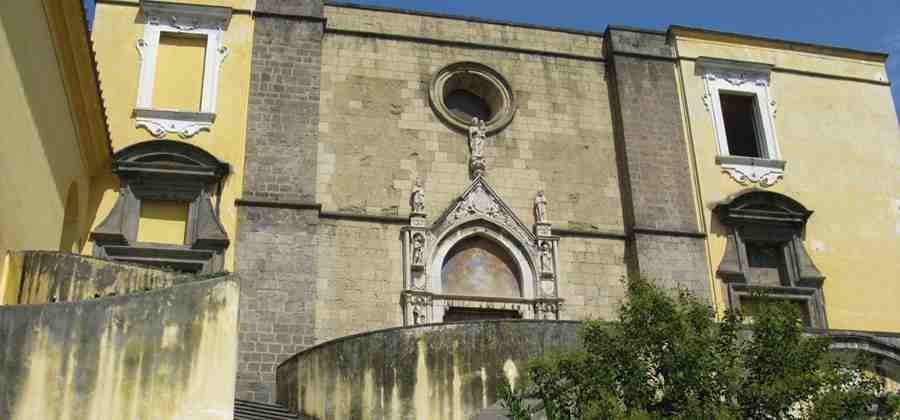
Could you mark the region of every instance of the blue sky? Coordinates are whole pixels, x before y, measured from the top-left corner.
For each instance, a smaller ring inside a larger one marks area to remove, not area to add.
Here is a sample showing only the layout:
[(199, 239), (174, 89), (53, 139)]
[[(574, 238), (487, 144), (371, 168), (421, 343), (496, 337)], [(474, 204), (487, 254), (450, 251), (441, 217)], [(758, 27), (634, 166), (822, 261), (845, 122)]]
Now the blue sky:
[[(710, 29), (889, 53), (888, 71), (896, 110), (900, 108), (900, 0), (765, 0), (745, 1), (681, 0), (403, 0), (354, 0), (354, 3), (474, 16), (492, 19), (581, 29), (601, 32), (609, 24), (664, 29), (673, 24), (701, 27)], [(88, 5), (94, 0), (82, 0)]]

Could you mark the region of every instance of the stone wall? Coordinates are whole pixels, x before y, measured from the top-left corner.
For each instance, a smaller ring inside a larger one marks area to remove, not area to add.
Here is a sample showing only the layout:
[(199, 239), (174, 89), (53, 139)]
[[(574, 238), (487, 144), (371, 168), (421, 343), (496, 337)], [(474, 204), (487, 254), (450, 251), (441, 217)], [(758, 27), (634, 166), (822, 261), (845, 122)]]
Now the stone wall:
[(624, 237), (623, 216), (605, 67), (600, 57), (603, 38), (595, 34), (576, 33), (343, 6), (326, 6), (327, 26), (323, 43), (321, 100), (316, 199), (324, 212), (367, 218), (359, 221), (336, 220), (320, 223), (316, 323), (317, 341), (403, 324), (399, 298), (403, 285), (400, 226), (396, 220), (408, 216), (408, 201), (415, 179), (421, 179), (427, 195), (426, 210), (431, 224), (470, 185), (467, 137), (444, 124), (434, 113), (429, 103), (429, 84), (437, 71), (448, 64), (467, 60), (481, 63), (498, 71), (510, 82), (518, 103), (517, 115), (506, 129), (487, 138), (485, 152), (488, 163), (486, 179), (526, 225), (534, 222), (532, 208), (535, 192), (545, 189), (550, 205), (550, 218), (556, 227), (589, 234), (564, 236), (560, 243), (560, 292), (564, 299), (562, 318), (608, 317), (623, 292), (620, 280), (625, 274), (625, 241), (589, 235), (609, 231)]
[[(487, 180), (527, 224), (533, 223), (531, 207), (536, 191), (545, 189), (555, 224), (622, 231), (622, 216), (605, 67), (600, 60), (600, 37), (576, 36), (591, 39), (591, 47), (582, 49), (583, 58), (556, 56), (553, 45), (569, 43), (575, 35), (541, 30), (542, 41), (527, 44), (544, 52), (528, 54), (497, 48), (442, 43), (441, 39), (455, 35), (455, 39), (490, 43), (504, 32), (530, 34), (535, 30), (448, 19), (327, 6), (328, 25), (323, 46), (320, 140), (318, 156), (317, 201), (327, 210), (374, 214), (406, 215), (408, 211), (408, 199), (414, 179), (420, 178), (428, 195), (426, 212), (436, 218), (469, 184), (467, 137), (447, 127), (432, 111), (428, 99), (430, 80), (441, 67), (460, 61), (477, 61), (501, 73), (510, 82), (518, 103), (518, 112), (509, 127), (486, 140), (485, 155), (488, 161)], [(397, 39), (391, 35), (402, 32), (419, 38)], [(354, 32), (364, 29), (374, 32), (364, 35)]]
[(69, 420), (169, 419), (212, 420), (232, 418), (237, 351), (238, 283), (232, 276), (194, 282), (149, 292), (77, 302), (36, 305), (0, 305), (0, 337), (4, 338), (0, 352), (0, 418), (12, 420), (52, 419)]
[(266, 1), (257, 2), (253, 40), (243, 195), (239, 202), (239, 222), (236, 247), (236, 271), (243, 274), (240, 332), (240, 357), (237, 398), (267, 402), (274, 399), (274, 367), (290, 355), (314, 343), (318, 209), (314, 203), (319, 117), (319, 98), (321, 44), (323, 25), (321, 1)]
[(624, 240), (617, 239), (591, 238), (564, 236), (560, 242), (560, 270), (561, 282), (559, 288), (559, 295), (564, 301), (561, 308), (561, 319), (573, 320), (596, 319), (609, 319), (614, 316), (620, 300), (624, 297), (625, 291), (624, 279), (627, 274), (626, 263), (626, 245)]
[(703, 299), (711, 300), (711, 284), (705, 248), (705, 234), (700, 231), (694, 184), (675, 70), (675, 53), (663, 33), (610, 27), (606, 34), (607, 57), (614, 75), (610, 80), (616, 117), (617, 140), (625, 219), (629, 237), (631, 274), (654, 280), (667, 287), (684, 286)]
[(384, 330), (341, 339), (323, 344), (292, 357), (278, 368), (278, 402), (319, 420), (338, 419), (429, 419), (434, 420), (472, 418), (483, 410), (495, 411), (497, 386), (505, 379), (515, 385), (521, 382), (526, 359), (553, 351), (578, 346), (577, 323), (544, 321), (482, 321)]
[(400, 226), (366, 221), (322, 219), (319, 229), (318, 244), (319, 273), (316, 300), (316, 341), (321, 342), (353, 334), (402, 325), (403, 315), (400, 304), (401, 293), (403, 289), (403, 278), (401, 261)]

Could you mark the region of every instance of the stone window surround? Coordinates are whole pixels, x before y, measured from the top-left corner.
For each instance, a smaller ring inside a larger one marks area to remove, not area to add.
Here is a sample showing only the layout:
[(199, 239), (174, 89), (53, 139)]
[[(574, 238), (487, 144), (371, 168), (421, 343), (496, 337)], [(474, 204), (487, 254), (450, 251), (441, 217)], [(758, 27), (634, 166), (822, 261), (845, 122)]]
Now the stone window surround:
[[(774, 120), (777, 111), (776, 102), (771, 93), (770, 86), (772, 65), (701, 57), (697, 59), (697, 65), (702, 73), (705, 91), (703, 99), (707, 110), (711, 112), (718, 152), (716, 162), (729, 176), (742, 185), (756, 184), (765, 187), (773, 185), (783, 178), (786, 163), (782, 158), (775, 130)], [(765, 155), (761, 158), (730, 155), (720, 99), (720, 92), (736, 93), (756, 97), (757, 113), (755, 117), (757, 124), (761, 152)]]
[[(113, 208), (91, 234), (94, 245), (94, 256), (119, 261), (169, 267), (183, 271), (205, 273), (221, 271), (223, 267), (223, 255), (230, 242), (211, 199), (212, 195), (219, 195), (222, 183), (230, 171), (230, 166), (203, 150), (190, 144), (171, 140), (151, 140), (126, 147), (114, 155), (113, 171), (120, 180), (119, 193)], [(142, 200), (181, 201), (190, 203), (184, 244), (163, 244), (139, 242), (137, 238)]]
[[(481, 84), (487, 89), (491, 89), (496, 103), (492, 104), (492, 117), (486, 122), (486, 134), (493, 134), (502, 130), (511, 123), (517, 110), (516, 99), (510, 84), (500, 73), (491, 68), (477, 62), (457, 62), (448, 65), (439, 70), (433, 78), (429, 87), (429, 98), (432, 109), (438, 117), (452, 128), (466, 133), (473, 122), (464, 119), (450, 111), (444, 101), (447, 88), (452, 81), (461, 77), (477, 79), (477, 84)], [(489, 98), (481, 97), (488, 103), (492, 102)], [(477, 95), (480, 92), (470, 92)]]
[[(136, 127), (144, 127), (154, 136), (158, 138), (168, 133), (176, 133), (182, 138), (188, 138), (203, 130), (210, 130), (215, 119), (216, 99), (221, 65), (230, 50), (223, 43), (223, 34), (230, 21), (232, 9), (225, 7), (180, 4), (142, 0), (140, 5), (144, 31), (143, 37), (137, 41), (136, 47), (140, 57), (140, 72), (136, 107), (134, 113), (136, 120)], [(160, 36), (163, 32), (176, 34), (180, 36), (197, 36), (206, 38), (206, 52), (204, 60), (204, 76), (202, 90), (201, 108), (199, 112), (161, 109), (154, 108), (152, 100)]]
[[(784, 195), (768, 191), (752, 189), (740, 193), (718, 204), (713, 211), (728, 231), (726, 249), (716, 273), (725, 282), (728, 305), (736, 310), (741, 308), (741, 298), (758, 293), (768, 297), (803, 301), (807, 306), (813, 328), (828, 328), (822, 288), (825, 277), (813, 263), (801, 240), (808, 219), (813, 212), (807, 209), (798, 202)], [(762, 242), (781, 245), (786, 270), (786, 283), (779, 286), (753, 284), (746, 247), (747, 242)]]

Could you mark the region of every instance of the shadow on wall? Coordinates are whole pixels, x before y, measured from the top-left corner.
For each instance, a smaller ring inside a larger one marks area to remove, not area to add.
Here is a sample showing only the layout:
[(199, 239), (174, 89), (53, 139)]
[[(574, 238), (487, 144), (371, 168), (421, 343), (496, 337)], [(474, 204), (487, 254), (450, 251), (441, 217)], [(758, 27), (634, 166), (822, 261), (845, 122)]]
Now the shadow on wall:
[(157, 290), (77, 302), (30, 305), (0, 305), (0, 369), (3, 373), (0, 389), (0, 418), (12, 420), (53, 419), (176, 419), (207, 420), (228, 418), (232, 415), (237, 363), (238, 282), (234, 276), (225, 276), (213, 279), (191, 282)]

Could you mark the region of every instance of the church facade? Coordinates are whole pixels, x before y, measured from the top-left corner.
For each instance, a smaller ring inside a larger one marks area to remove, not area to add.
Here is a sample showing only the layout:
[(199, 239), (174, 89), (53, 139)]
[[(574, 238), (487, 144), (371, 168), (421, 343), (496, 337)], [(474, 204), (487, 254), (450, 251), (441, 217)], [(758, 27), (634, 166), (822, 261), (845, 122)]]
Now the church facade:
[[(796, 303), (811, 332), (835, 336), (835, 348), (876, 354), (881, 374), (895, 385), (900, 375), (900, 281), (900, 134), (885, 66), (886, 54), (674, 26), (662, 31), (612, 26), (593, 32), (319, 1), (227, 0), (179, 1), (98, 0), (92, 36), (112, 150), (107, 169), (92, 177), (86, 225), (74, 251), (95, 259), (76, 282), (117, 284), (119, 304), (127, 306), (133, 292), (152, 289), (179, 296), (165, 325), (205, 325), (211, 337), (180, 349), (198, 360), (230, 358), (221, 371), (203, 364), (185, 384), (231, 376), (205, 397), (229, 419), (232, 400), (280, 403), (313, 418), (463, 418), (493, 405), (495, 378), (515, 376), (524, 351), (471, 343), (526, 336), (523, 349), (572, 343), (575, 320), (613, 318), (627, 277), (644, 277), (670, 289), (685, 288), (723, 314), (728, 309), (751, 311), (759, 293)], [(9, 253), (5, 267), (3, 305), (30, 303), (50, 306), (90, 300), (92, 292), (44, 292), (40, 278), (57, 276), (45, 258)], [(496, 320), (497, 337), (456, 321)], [(184, 280), (172, 271), (210, 278), (233, 272), (218, 284)], [(480, 353), (491, 362), (459, 361), (455, 355)], [(186, 306), (205, 313), (199, 324)], [(128, 360), (128, 348), (109, 350)], [(401, 366), (417, 373), (397, 376)], [(410, 352), (403, 361), (383, 361)], [(161, 369), (191, 369), (163, 363)]]

